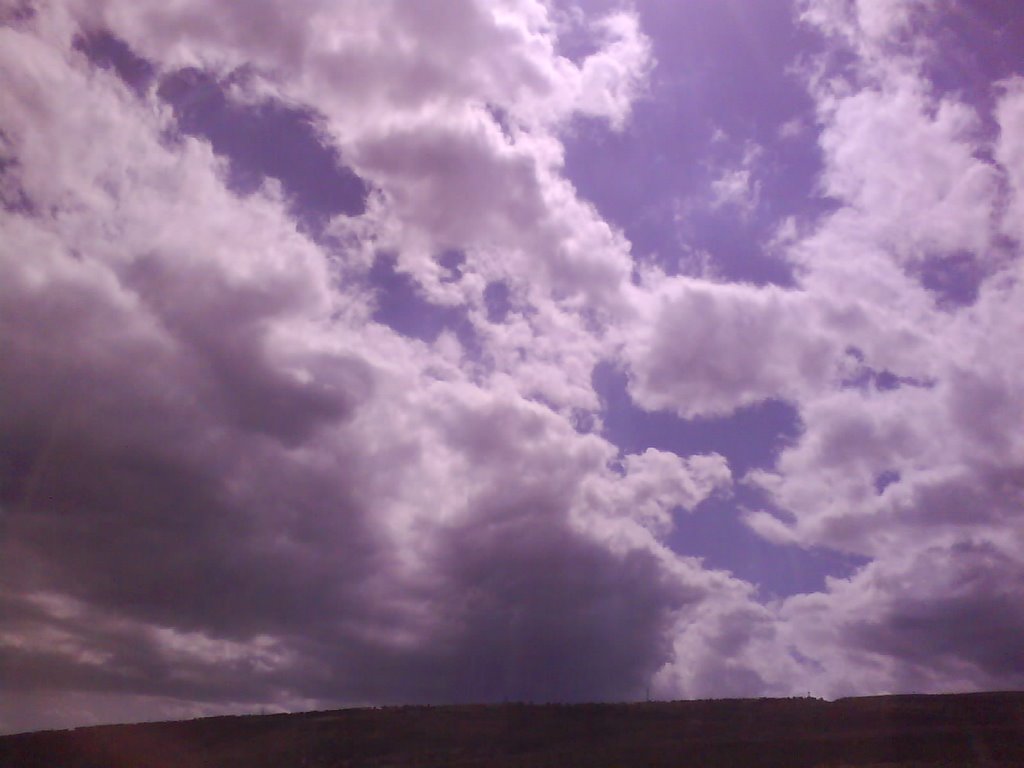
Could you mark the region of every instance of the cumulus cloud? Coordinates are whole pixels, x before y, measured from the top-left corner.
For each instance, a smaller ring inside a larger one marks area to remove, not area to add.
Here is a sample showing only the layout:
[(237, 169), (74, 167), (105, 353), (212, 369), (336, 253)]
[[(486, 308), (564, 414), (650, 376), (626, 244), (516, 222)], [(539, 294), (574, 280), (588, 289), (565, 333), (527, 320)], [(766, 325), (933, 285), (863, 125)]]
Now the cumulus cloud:
[[(876, 690), (948, 690), (1019, 685), (1024, 667), (1002, 640), (1016, 633), (1018, 599), (1010, 585), (1019, 582), (1021, 525), (1019, 477), (1024, 454), (1012, 427), (1021, 417), (1015, 346), (1006, 334), (1019, 327), (1020, 250), (999, 245), (1017, 176), (1014, 84), (1003, 84), (994, 116), (999, 132), (994, 148), (979, 127), (987, 115), (953, 96), (937, 96), (925, 73), (929, 46), (909, 22), (921, 9), (911, 3), (885, 12), (869, 3), (808, 3), (805, 16), (830, 31), (841, 28), (858, 56), (859, 73), (817, 89), (825, 166), (823, 184), (843, 205), (792, 252), (805, 268), (803, 287), (841, 307), (844, 284), (863, 286), (845, 329), (858, 361), (838, 390), (817, 392), (801, 404), (802, 438), (782, 454), (775, 470), (752, 473), (747, 480), (768, 491), (780, 511), (751, 511), (748, 523), (767, 538), (804, 544), (821, 543), (870, 556), (873, 562), (848, 580), (831, 580), (825, 593), (790, 598), (780, 605), (781, 631), (801, 654), (803, 669), (830, 695)], [(977, 294), (942, 302), (908, 262), (957, 251), (986, 266)], [(903, 41), (899, 56), (880, 44), (898, 34)]]
[[(3, 729), (104, 719), (362, 703), (633, 698), (650, 686), (662, 696), (826, 694), (989, 687), (1024, 675), (1007, 639), (1019, 635), (1024, 388), (1021, 378), (1021, 88), (1018, 78), (994, 84), (995, 112), (932, 87), (924, 3), (801, 2), (801, 19), (823, 35), (827, 51), (802, 68), (815, 109), (822, 165), (818, 188), (833, 207), (773, 243), (795, 273), (789, 288), (667, 274), (633, 262), (629, 242), (564, 176), (565, 139), (580, 115), (623, 133), (655, 63), (641, 15), (623, 10), (589, 25), (594, 51), (573, 60), (559, 54), (557, 14), (542, 2), (464, 3), (441, 18), (415, 3), (133, 3), (67, 1), (8, 17), (0, 31), (0, 270), (0, 516), (0, 655)], [(636, 406), (686, 419), (720, 419), (764, 400), (786, 400), (799, 416), (798, 434), (772, 464), (733, 479), (727, 459), (711, 450), (687, 457), (652, 448), (625, 455), (604, 437), (592, 376), (598, 363), (620, 366)], [(741, 484), (748, 527), (774, 543), (858, 554), (868, 565), (814, 593), (765, 602), (749, 584), (669, 547), (676, 517)], [(199, 83), (234, 120), (293, 119), (357, 204), (312, 210), (286, 169), (268, 163), (240, 182), (229, 135), (191, 118), (168, 83), (188, 91)], [(381, 311), (387, 273), (441, 318), (437, 334), (412, 334)], [(741, 212), (759, 201), (753, 150), (717, 181), (718, 205)], [(944, 258), (977, 265), (975, 291), (943, 293), (927, 275)], [(96, 39), (123, 47), (146, 78), (121, 77), (96, 50)]]
[[(929, 93), (928, 83), (901, 67), (886, 73), (874, 87), (865, 87), (854, 93), (822, 94), (818, 109), (828, 113), (821, 141), (827, 162), (823, 183), (826, 192), (850, 205), (851, 214), (864, 213), (858, 224), (875, 229), (869, 236), (902, 258), (910, 259), (963, 250), (984, 256), (992, 238), (990, 219), (992, 206), (998, 195), (1000, 171), (978, 156), (982, 138), (979, 118), (969, 106), (950, 97), (936, 98)], [(907, 174), (906, 168), (915, 168), (916, 174)]]
[[(133, 717), (366, 702), (621, 698), (636, 695), (673, 656), (672, 633), (688, 610), (739, 587), (674, 554), (661, 541), (678, 507), (691, 508), (731, 479), (721, 456), (683, 457), (652, 451), (624, 458), (603, 438), (575, 430), (563, 406), (597, 402), (588, 382), (609, 313), (624, 311), (619, 293), (629, 276), (628, 245), (558, 176), (559, 142), (549, 125), (578, 109), (621, 125), (648, 54), (634, 20), (621, 14), (604, 23), (607, 44), (578, 68), (553, 53), (544, 7), (465, 8), (460, 29), (438, 25), (416, 8), (353, 4), (343, 12), (364, 26), (347, 40), (331, 5), (294, 13), (269, 3), (239, 18), (230, 6), (158, 8), (115, 4), (44, 7), (0, 31), (4, 198), (0, 326), (4, 346), (2, 411), (3, 621), (0, 640), (5, 695), (23, 702), (27, 715), (4, 709), (3, 728), (84, 722), (131, 710)], [(239, 80), (244, 98), (285, 99), (314, 108), (326, 142), (374, 188), (365, 213), (341, 214), (317, 241), (297, 230), (294, 205), (272, 179), (240, 194), (215, 143), (184, 133), (158, 88), (137, 90), (91, 60), (78, 35), (100, 29), (119, 35), (164, 78), (186, 65), (222, 74), (251, 63), (258, 81)], [(367, 273), (374, 248), (392, 248), (427, 299), (462, 305), (479, 332), (483, 352), (472, 362), (449, 351), (450, 336), (428, 344), (376, 322)], [(467, 253), (459, 287), (451, 289), (425, 259), (441, 243)], [(511, 287), (506, 317), (488, 317), (483, 294), (497, 281)], [(384, 27), (416, 43), (415, 50), (362, 48)], [(487, 104), (503, 109), (513, 124), (502, 129)]]
[[(702, 622), (677, 637), (677, 658), (698, 659), (717, 684), (735, 692), (784, 691), (787, 678), (829, 696), (886, 691), (969, 689), (1018, 684), (1024, 670), (1005, 642), (1018, 622), (1012, 585), (1019, 569), (1021, 445), (1015, 427), (1021, 417), (1019, 362), (1011, 336), (1020, 330), (1018, 199), (1018, 80), (993, 83), (995, 111), (932, 84), (928, 70), (936, 49), (928, 37), (928, 8), (919, 3), (807, 2), (799, 6), (802, 20), (824, 34), (828, 47), (820, 60), (803, 68), (816, 108), (822, 164), (819, 186), (836, 206), (812, 226), (792, 227), (787, 241), (777, 243), (796, 270), (794, 288), (759, 287), (650, 273), (635, 295), (636, 326), (623, 333), (621, 352), (634, 402), (647, 409), (673, 411), (683, 418), (722, 416), (753, 403), (775, 398), (790, 401), (799, 412), (801, 435), (782, 451), (774, 467), (750, 471), (741, 482), (766, 496), (744, 513), (750, 529), (781, 546), (825, 546), (867, 558), (869, 564), (847, 579), (829, 579), (824, 592), (781, 600), (766, 611), (740, 601), (732, 610), (725, 601), (708, 604)], [(975, 286), (935, 282), (931, 274), (969, 264)], [(716, 189), (722, 201), (749, 188), (750, 178), (723, 174)], [(735, 637), (728, 663), (701, 655), (705, 648)], [(707, 691), (699, 675), (674, 681), (684, 691)], [(985, 641), (964, 626), (992, 628)], [(706, 636), (692, 651), (685, 644), (697, 632)]]
[(802, 292), (772, 287), (762, 288), (739, 284), (718, 284), (691, 278), (664, 279), (654, 276), (657, 285), (650, 292), (637, 293), (639, 324), (628, 331), (623, 353), (631, 370), (630, 390), (637, 403), (647, 408), (673, 410), (685, 417), (724, 415), (740, 407), (773, 398), (795, 399), (830, 382), (837, 374), (841, 352), (836, 335), (828, 333), (825, 319), (808, 322), (822, 311), (812, 296)]

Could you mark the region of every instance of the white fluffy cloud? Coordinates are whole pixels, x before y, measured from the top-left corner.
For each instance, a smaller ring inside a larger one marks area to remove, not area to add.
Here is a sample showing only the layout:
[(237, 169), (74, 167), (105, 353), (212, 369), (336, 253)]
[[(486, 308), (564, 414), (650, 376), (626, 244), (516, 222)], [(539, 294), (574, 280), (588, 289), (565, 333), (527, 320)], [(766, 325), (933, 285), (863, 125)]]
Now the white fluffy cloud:
[(838, 339), (829, 332), (819, 304), (807, 293), (771, 287), (761, 288), (740, 284), (718, 284), (690, 278), (666, 279), (656, 273), (650, 276), (651, 288), (635, 293), (639, 322), (624, 333), (623, 352), (632, 372), (631, 391), (638, 404), (651, 409), (673, 410), (685, 417), (727, 414), (737, 408), (771, 398), (800, 399), (805, 393), (822, 387), (837, 375)]
[[(332, 37), (334, 5), (299, 14), (268, 3), (242, 18), (228, 5), (49, 7), (0, 30), (0, 106), (5, 154), (0, 330), (3, 341), (3, 616), (4, 698), (22, 705), (2, 712), (4, 729), (99, 720), (130, 707), (134, 717), (350, 702), (619, 698), (636, 694), (673, 656), (671, 631), (693, 607), (744, 590), (736, 580), (674, 555), (661, 541), (678, 507), (691, 508), (731, 479), (723, 458), (649, 452), (623, 457), (604, 439), (573, 429), (567, 405), (597, 403), (588, 380), (629, 273), (628, 245), (558, 175), (560, 146), (550, 124), (577, 109), (621, 124), (648, 57), (632, 16), (605, 21), (605, 45), (578, 68), (553, 53), (543, 6), (488, 10), (467, 4), (461, 29), (440, 26), (412, 6), (349, 5), (350, 19), (366, 24), (357, 38)], [(75, 47), (79, 29), (109, 27), (166, 71), (185, 63), (227, 68), (254, 61), (263, 87), (321, 110), (324, 133), (377, 189), (367, 213), (335, 221), (343, 245), (315, 242), (297, 231), (279, 184), (240, 197), (227, 187), (227, 165), (203, 140), (175, 135), (174, 116), (151, 89), (140, 97)], [(428, 298), (464, 306), (484, 347), (477, 362), (460, 355), (450, 334), (431, 344), (404, 337), (372, 319), (373, 301), (361, 280), (374, 247), (400, 249), (400, 262)], [(466, 251), (462, 286), (448, 288), (424, 255), (443, 245)], [(502, 322), (488, 320), (482, 294), (494, 280), (509, 284), (513, 309)], [(362, 50), (372, 31), (395, 28), (418, 47)], [(511, 140), (487, 108), (496, 106), (512, 117)]]
[[(985, 115), (957, 97), (936, 93), (924, 73), (930, 46), (912, 33), (908, 20), (921, 9), (912, 3), (886, 10), (868, 3), (808, 3), (806, 16), (830, 31), (841, 30), (859, 56), (854, 74), (814, 85), (823, 124), (824, 187), (842, 206), (790, 252), (804, 270), (803, 288), (848, 316), (844, 338), (858, 351), (843, 388), (815, 393), (800, 404), (804, 432), (799, 442), (784, 452), (774, 470), (754, 473), (749, 480), (766, 490), (781, 512), (752, 512), (747, 519), (755, 530), (773, 540), (826, 545), (867, 555), (874, 562), (848, 580), (831, 580), (825, 593), (791, 598), (780, 605), (779, 624), (788, 641), (810, 660), (802, 665), (821, 690), (833, 696), (865, 691), (934, 690), (1018, 686), (1024, 672), (1004, 639), (1019, 633), (1019, 579), (1022, 526), (1020, 481), (1024, 454), (1015, 426), (1024, 415), (1017, 338), (1022, 327), (1020, 241), (1007, 247), (999, 231), (1011, 232), (1020, 167), (1015, 81), (1004, 84), (994, 116), (999, 132), (994, 147), (980, 128)], [(984, 267), (978, 294), (945, 301), (923, 282), (914, 262), (960, 251)]]
[[(803, 2), (802, 15), (856, 60), (846, 71), (808, 68), (831, 213), (795, 228), (784, 250), (796, 276), (792, 288), (715, 282), (635, 268), (628, 241), (564, 179), (562, 132), (580, 114), (623, 129), (654, 60), (636, 14), (622, 11), (593, 24), (595, 51), (576, 62), (559, 55), (552, 11), (542, 2), (464, 3), (441, 18), (417, 3), (108, 3), (49, 3), (0, 27), (0, 270), (0, 508), (6, 532), (0, 543), (0, 652), (6, 691), (24, 710), (0, 709), (0, 728), (81, 721), (126, 711), (155, 715), (360, 702), (626, 698), (652, 684), (660, 696), (828, 693), (983, 687), (1024, 675), (1005, 638), (1019, 635), (1024, 469), (1021, 284), (1022, 117), (1020, 81), (1002, 82), (994, 115), (929, 87), (914, 22), (923, 3)], [(871, 564), (816, 594), (759, 603), (754, 586), (668, 548), (674, 517), (734, 482), (721, 455), (680, 456), (655, 449), (624, 456), (602, 436), (592, 370), (602, 360), (624, 367), (635, 404), (686, 418), (719, 417), (770, 398), (795, 406), (804, 430), (773, 466), (736, 479), (761, 490), (767, 503), (746, 519), (766, 539), (805, 547), (826, 546), (867, 557)], [(247, 195), (231, 191), (229, 164), (203, 139), (185, 135), (155, 88), (132, 90), (90, 60), (75, 40), (103, 29), (124, 41), (162, 77), (196, 66), (233, 102), (308, 110), (320, 138), (373, 189), (365, 212), (335, 216), (318, 239), (299, 232), (283, 185), (269, 180)], [(405, 337), (376, 319), (370, 268), (380, 251), (395, 254), (397, 270), (429, 306), (463, 313), (473, 341), (445, 329), (433, 342)], [(982, 274), (976, 295), (941, 296), (923, 276), (931, 260), (966, 255)], [(723, 177), (722, 201), (739, 199), (753, 188), (751, 177)], [(436, 257), (449, 248), (464, 257), (454, 276)], [(1000, 630), (987, 641), (964, 628), (987, 620)]]
[[(869, 692), (979, 688), (1021, 683), (1024, 672), (1005, 639), (1016, 636), (1020, 620), (1015, 584), (1022, 564), (1021, 475), (1024, 459), (1018, 426), (1024, 416), (1019, 339), (1022, 327), (1020, 214), (1020, 89), (1017, 79), (990, 84), (998, 99), (991, 116), (955, 93), (942, 93), (927, 79), (929, 56), (938, 55), (919, 22), (930, 12), (920, 3), (810, 2), (801, 4), (802, 19), (825, 34), (830, 47), (820, 62), (804, 67), (817, 112), (823, 167), (819, 187), (837, 206), (812, 226), (791, 227), (784, 253), (797, 272), (795, 288), (756, 287), (650, 273), (634, 295), (636, 325), (622, 333), (621, 356), (635, 403), (650, 410), (672, 410), (684, 418), (720, 416), (765, 399), (782, 398), (797, 407), (803, 432), (769, 469), (752, 471), (742, 481), (766, 494), (766, 508), (748, 510), (745, 521), (757, 534), (782, 545), (832, 548), (866, 557), (871, 563), (848, 579), (830, 579), (824, 592), (782, 600), (765, 611), (742, 601), (731, 611), (725, 601), (706, 606), (703, 620), (677, 636), (678, 652), (744, 692), (785, 690), (786, 684), (832, 696)], [(977, 291), (929, 283), (928, 270), (955, 258), (976, 266)], [(724, 637), (735, 637), (728, 665), (701, 653)], [(698, 678), (673, 683), (686, 691), (704, 692)], [(743, 179), (725, 175), (717, 192), (721, 196)], [(707, 645), (686, 649), (694, 633), (705, 633)], [(985, 640), (964, 625), (993, 628)]]

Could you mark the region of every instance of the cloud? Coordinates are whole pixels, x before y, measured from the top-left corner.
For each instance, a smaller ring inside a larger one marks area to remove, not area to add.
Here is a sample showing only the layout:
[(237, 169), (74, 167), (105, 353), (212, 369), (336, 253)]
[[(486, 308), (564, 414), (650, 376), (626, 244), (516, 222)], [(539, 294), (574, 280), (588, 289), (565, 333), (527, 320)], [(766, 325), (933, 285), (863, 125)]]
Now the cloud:
[(996, 118), (1000, 128), (1000, 134), (996, 149), (996, 159), (1006, 170), (1009, 182), (1011, 198), (1003, 214), (1003, 228), (1008, 235), (1016, 239), (1018, 244), (1024, 241), (1024, 232), (1021, 228), (1022, 212), (1024, 205), (1024, 132), (1024, 79), (1016, 77), (1002, 83), (1002, 94), (996, 110)]
[[(492, 18), (469, 6), (464, 30), (443, 29), (413, 9), (355, 8), (355, 21), (395, 28), (423, 44), (411, 60), (320, 36), (322, 28), (267, 3), (246, 20), (217, 5), (201, 25), (192, 7), (161, 11), (108, 4), (84, 28), (111, 25), (166, 81), (184, 64), (232, 68), (251, 56), (277, 92), (301, 101), (343, 61), (362, 62), (364, 111), (317, 102), (334, 163), (348, 160), (374, 190), (365, 212), (341, 213), (316, 242), (295, 226), (302, 214), (271, 179), (239, 194), (218, 143), (176, 132), (181, 119), (156, 89), (133, 89), (91, 61), (76, 41), (79, 28), (59, 5), (0, 31), (0, 58), (8, 75), (0, 96), (6, 163), (0, 296), (4, 389), (0, 396), (3, 622), (0, 641), (5, 690), (39, 718), (4, 709), (2, 728), (132, 717), (367, 702), (527, 699), (616, 699), (636, 695), (673, 657), (673, 632), (695, 606), (744, 589), (739, 582), (672, 553), (661, 540), (678, 507), (691, 508), (731, 479), (721, 456), (679, 457), (654, 451), (623, 457), (606, 440), (574, 429), (565, 403), (596, 404), (589, 373), (606, 346), (601, 325), (622, 308), (629, 247), (557, 174), (558, 140), (547, 126), (546, 78), (568, 67), (531, 31), (541, 9)], [(404, 245), (399, 263), (429, 299), (464, 308), (482, 336), (478, 360), (450, 353), (448, 336), (424, 343), (375, 321), (367, 251)], [(621, 120), (626, 106), (614, 72), (619, 42), (640, 33), (622, 15), (608, 22), (614, 52), (603, 49), (585, 103), (558, 106)], [(516, 114), (534, 132), (511, 144), (475, 99), (506, 91), (528, 93)], [(441, 242), (466, 249), (458, 287), (449, 289), (424, 258)], [(498, 279), (510, 287), (506, 316), (488, 318), (483, 293)], [(489, 71), (476, 74), (444, 47), (470, 45)]]
[(935, 99), (928, 92), (928, 86), (910, 72), (899, 70), (887, 74), (877, 87), (870, 87), (848, 94), (821, 96), (818, 109), (830, 112), (821, 140), (827, 163), (823, 181), (825, 192), (849, 205), (852, 213), (864, 213), (858, 224), (876, 229), (870, 236), (902, 259), (919, 259), (931, 253), (948, 253), (963, 250), (984, 255), (991, 242), (990, 213), (999, 189), (999, 171), (979, 156), (981, 134), (978, 116), (965, 104), (950, 98)]
[[(1014, 345), (1006, 334), (1019, 324), (1020, 250), (997, 246), (1007, 204), (1004, 191), (1016, 177), (1014, 85), (1005, 86), (994, 115), (1000, 135), (992, 153), (980, 125), (986, 116), (951, 96), (935, 97), (921, 63), (930, 46), (908, 27), (910, 5), (889, 16), (869, 4), (808, 4), (806, 16), (829, 30), (842, 26), (862, 68), (856, 76), (835, 78), (816, 91), (823, 123), (824, 184), (843, 204), (792, 252), (804, 266), (803, 289), (839, 307), (845, 291), (857, 284), (859, 322), (845, 325), (862, 373), (845, 377), (839, 390), (814, 392), (799, 405), (804, 435), (783, 452), (774, 470), (750, 473), (748, 480), (767, 490), (778, 511), (750, 513), (749, 524), (768, 539), (834, 547), (871, 556), (872, 562), (847, 580), (832, 579), (824, 593), (789, 598), (779, 606), (780, 632), (797, 649), (803, 670), (828, 695), (881, 691), (971, 689), (1019, 685), (1022, 668), (1003, 639), (1014, 636), (1019, 619), (1014, 588), (1020, 567), (1019, 479), (1024, 453), (1008, 425), (1018, 422), (1021, 406)], [(946, 304), (907, 263), (935, 253), (962, 252), (987, 267), (973, 300)], [(878, 46), (902, 34), (902, 56)], [(848, 26), (849, 13), (856, 11), (859, 27)], [(884, 384), (877, 370), (890, 369)]]
[[(560, 55), (555, 13), (542, 3), (462, 4), (443, 20), (414, 4), (361, 3), (143, 4), (52, 3), (0, 28), (0, 228), (0, 368), (1, 660), (5, 692), (25, 706), (0, 710), (2, 729), (132, 716), (418, 701), (623, 699), (652, 687), (661, 696), (828, 694), (990, 687), (1023, 674), (1006, 639), (1019, 633), (1022, 470), (1020, 316), (1021, 87), (1004, 80), (992, 115), (928, 82), (922, 4), (803, 2), (802, 19), (825, 36), (827, 51), (802, 69), (817, 112), (826, 213), (802, 218), (771, 246), (794, 268), (791, 288), (666, 274), (634, 264), (628, 240), (563, 175), (564, 144), (574, 118), (601, 119), (622, 136), (654, 64), (640, 15), (622, 11), (591, 24), (594, 50), (573, 60)], [(768, 540), (857, 554), (870, 562), (817, 593), (760, 601), (755, 586), (670, 549), (674, 518), (741, 482), (748, 526)], [(785, 400), (801, 427), (772, 464), (737, 477), (718, 453), (682, 456), (642, 446), (628, 455), (604, 438), (594, 369), (619, 365), (636, 406), (689, 419), (724, 419), (757, 402)], [(330, 183), (367, 191), (365, 204), (316, 210), (284, 168), (249, 164), (229, 131), (219, 138), (200, 125), (215, 107), (247, 127), (294, 119)], [(388, 318), (384, 273), (449, 322), (427, 334)], [(740, 212), (759, 202), (753, 149), (716, 181), (720, 205)], [(152, 77), (151, 85), (103, 66), (89, 35), (119, 40)], [(927, 275), (953, 262), (976, 265), (974, 290), (953, 297)], [(190, 118), (171, 91), (201, 83), (209, 97)]]
[(761, 288), (737, 284), (718, 284), (691, 278), (660, 279), (649, 293), (637, 293), (639, 324), (628, 331), (623, 353), (631, 369), (630, 391), (636, 402), (644, 408), (673, 410), (683, 417), (727, 414), (741, 407), (772, 398), (795, 399), (812, 390), (826, 385), (837, 373), (840, 354), (835, 336), (828, 333), (825, 322), (808, 324), (807, 320), (821, 312), (814, 299), (805, 293), (773, 287)]
[(791, 597), (782, 607), (785, 632), (810, 659), (816, 659), (817, 687), (828, 695), (839, 696), (864, 690), (937, 692), (946, 690), (1001, 689), (1020, 685), (1024, 670), (1011, 645), (1020, 625), (1019, 556), (1003, 542), (977, 541), (934, 546), (908, 548), (905, 553), (872, 564), (848, 582), (833, 582), (828, 594)]
[(920, 17), (927, 6), (920, 0), (896, 0), (890, 3), (883, 0), (801, 0), (798, 6), (802, 20), (817, 27), (824, 32), (837, 37), (860, 54), (863, 59), (869, 59), (882, 54), (895, 55), (899, 50), (898, 43), (907, 43), (905, 36), (915, 18)]
[[(1018, 347), (1008, 336), (1020, 327), (1020, 253), (1013, 216), (1019, 171), (1016, 79), (1001, 83), (992, 115), (954, 93), (941, 94), (925, 74), (932, 47), (920, 4), (803, 3), (803, 19), (832, 37), (822, 60), (804, 70), (820, 123), (821, 189), (836, 207), (779, 246), (795, 268), (795, 288), (759, 287), (651, 274), (636, 295), (637, 325), (623, 333), (622, 358), (628, 369), (630, 394), (643, 409), (672, 411), (685, 418), (720, 416), (771, 397), (788, 400), (798, 411), (802, 433), (783, 450), (773, 468), (752, 470), (740, 482), (766, 494), (763, 507), (746, 510), (745, 521), (759, 535), (778, 544), (830, 548), (870, 558), (868, 564), (846, 579), (829, 579), (822, 593), (790, 597), (761, 610), (748, 604), (709, 603), (702, 621), (677, 636), (677, 657), (708, 670), (707, 676), (664, 676), (684, 691), (727, 690), (747, 695), (785, 689), (784, 676), (828, 697), (872, 692), (961, 690), (1018, 685), (1022, 670), (1006, 639), (1018, 633), (1014, 585), (1019, 579), (1021, 442), (1012, 427), (1021, 417)], [(970, 291), (943, 290), (934, 274), (970, 263), (976, 286)], [(721, 176), (720, 191), (742, 190), (749, 177)], [(719, 642), (733, 649), (727, 660), (702, 655)], [(685, 643), (702, 633), (694, 651)]]
[(712, 201), (712, 208), (733, 207), (744, 217), (749, 217), (760, 204), (761, 184), (756, 178), (756, 164), (763, 150), (756, 144), (750, 142), (744, 149), (743, 155), (738, 164), (734, 167), (724, 169), (720, 175), (711, 182)]

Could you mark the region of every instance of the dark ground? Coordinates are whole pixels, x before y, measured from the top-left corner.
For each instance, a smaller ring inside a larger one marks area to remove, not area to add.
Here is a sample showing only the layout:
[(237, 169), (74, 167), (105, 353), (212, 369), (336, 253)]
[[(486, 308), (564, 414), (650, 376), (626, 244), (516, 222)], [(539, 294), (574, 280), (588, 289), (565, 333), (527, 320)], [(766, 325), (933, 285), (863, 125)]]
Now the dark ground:
[(200, 766), (271, 768), (330, 766), (685, 766), (716, 767), (911, 766), (1024, 766), (1024, 692), (958, 695), (870, 697), (827, 702), (814, 699), (721, 700), (607, 705), (518, 705), (355, 709), (301, 714), (210, 718), (183, 722), (95, 727), (0, 737), (1, 768), (76, 768)]

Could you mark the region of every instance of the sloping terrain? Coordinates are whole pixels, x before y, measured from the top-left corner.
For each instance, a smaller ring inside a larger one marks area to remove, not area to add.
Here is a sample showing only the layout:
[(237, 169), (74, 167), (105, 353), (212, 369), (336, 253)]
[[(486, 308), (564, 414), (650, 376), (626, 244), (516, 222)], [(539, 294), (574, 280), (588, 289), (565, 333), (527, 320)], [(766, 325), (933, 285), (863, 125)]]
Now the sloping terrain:
[(604, 705), (517, 705), (356, 709), (298, 714), (211, 718), (182, 722), (94, 727), (0, 737), (0, 767), (151, 768), (206, 766), (261, 768), (296, 766), (687, 766), (809, 766), (1024, 766), (1024, 692), (962, 695), (870, 697), (827, 702), (813, 699), (722, 700)]

